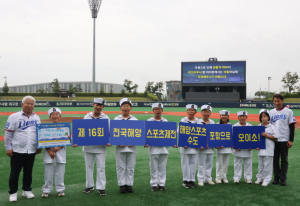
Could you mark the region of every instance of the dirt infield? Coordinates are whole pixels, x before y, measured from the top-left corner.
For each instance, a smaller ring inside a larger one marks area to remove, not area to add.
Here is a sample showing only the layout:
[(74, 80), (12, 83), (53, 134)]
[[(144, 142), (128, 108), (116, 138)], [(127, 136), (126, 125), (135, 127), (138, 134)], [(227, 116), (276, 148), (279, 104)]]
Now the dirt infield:
[[(83, 117), (62, 117), (60, 120), (60, 122), (72, 122), (73, 119), (83, 119)], [(51, 123), (51, 120), (49, 119), (44, 119), (40, 121), (43, 123)]]

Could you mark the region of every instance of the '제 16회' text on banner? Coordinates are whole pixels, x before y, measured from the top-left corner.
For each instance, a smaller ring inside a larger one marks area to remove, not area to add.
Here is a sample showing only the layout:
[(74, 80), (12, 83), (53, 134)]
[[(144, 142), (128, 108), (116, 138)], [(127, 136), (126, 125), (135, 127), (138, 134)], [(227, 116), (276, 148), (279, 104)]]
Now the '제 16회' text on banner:
[(79, 146), (86, 146), (101, 145), (105, 145), (110, 142), (109, 141), (109, 134), (108, 119), (87, 119), (75, 120), (75, 119), (72, 121), (73, 125), (73, 144), (77, 144)]

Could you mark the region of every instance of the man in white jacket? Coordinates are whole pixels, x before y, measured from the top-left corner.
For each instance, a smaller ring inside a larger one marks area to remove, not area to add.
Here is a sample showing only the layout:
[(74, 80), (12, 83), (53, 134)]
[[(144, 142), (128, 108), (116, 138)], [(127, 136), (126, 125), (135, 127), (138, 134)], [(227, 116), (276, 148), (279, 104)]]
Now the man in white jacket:
[[(83, 147), (84, 156), (86, 168), (86, 189), (82, 192), (87, 193), (89, 193), (94, 190), (94, 179), (93, 177), (94, 165), (96, 159), (97, 170), (97, 174), (96, 187), (100, 196), (105, 196), (106, 194), (105, 190), (106, 184), (105, 166), (106, 150), (106, 146), (111, 147), (110, 143), (107, 143), (107, 145), (84, 146)], [(84, 118), (85, 119), (108, 119), (108, 123), (109, 121), (109, 117), (102, 112), (105, 106), (106, 101), (104, 99), (100, 98), (94, 98), (94, 102), (93, 107), (94, 107), (94, 111), (87, 114)]]
[(23, 168), (23, 191), (22, 196), (30, 199), (35, 197), (31, 191), (32, 175), (33, 164), (34, 166), (35, 155), (40, 153), (42, 149), (37, 149), (36, 130), (36, 124), (40, 124), (40, 117), (33, 112), (35, 103), (35, 99), (31, 96), (25, 96), (22, 100), (22, 110), (11, 115), (9, 117), (6, 123), (4, 141), (5, 141), (6, 153), (10, 158), (10, 163), (11, 169), (9, 181), (9, 185), (10, 189), (9, 194), (10, 194), (9, 201), (13, 202), (17, 201), (17, 195), (19, 175)]

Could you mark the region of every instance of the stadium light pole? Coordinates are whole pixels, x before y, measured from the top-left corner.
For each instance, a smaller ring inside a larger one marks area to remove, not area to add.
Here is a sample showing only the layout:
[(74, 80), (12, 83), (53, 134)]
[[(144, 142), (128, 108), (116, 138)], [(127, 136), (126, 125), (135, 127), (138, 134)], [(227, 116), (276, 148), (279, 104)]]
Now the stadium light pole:
[(268, 97), (269, 99), (270, 87), (270, 80), (273, 78), (269, 77), (268, 78)]
[(91, 91), (94, 93), (96, 91), (95, 84), (95, 21), (97, 17), (97, 15), (99, 11), (102, 1), (103, 0), (88, 0), (88, 1), (92, 15), (93, 20), (94, 18), (93, 31), (93, 76), (92, 87)]

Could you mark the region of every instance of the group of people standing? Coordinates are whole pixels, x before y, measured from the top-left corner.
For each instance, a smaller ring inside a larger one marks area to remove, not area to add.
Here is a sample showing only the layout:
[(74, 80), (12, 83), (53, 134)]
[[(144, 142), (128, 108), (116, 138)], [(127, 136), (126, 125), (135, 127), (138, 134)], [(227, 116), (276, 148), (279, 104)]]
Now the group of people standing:
[[(234, 183), (239, 183), (242, 175), (242, 161), (244, 161), (244, 178), (247, 183), (252, 184), (252, 149), (258, 149), (259, 163), (256, 184), (268, 185), (272, 178), (272, 167), (274, 172), (273, 184), (280, 184), (285, 186), (288, 166), (288, 150), (293, 144), (296, 119), (291, 110), (283, 106), (283, 97), (279, 94), (274, 94), (273, 99), (275, 109), (268, 111), (264, 109), (260, 111), (259, 121), (266, 129), (262, 134), (266, 139), (266, 149), (253, 148), (245, 149), (223, 147), (217, 148), (216, 171), (216, 177), (214, 183), (211, 174), (213, 166), (214, 148), (190, 148), (186, 146), (180, 148), (183, 183), (184, 188), (196, 188), (196, 172), (198, 167), (197, 177), (199, 186), (204, 186), (205, 183), (212, 185), (216, 183), (228, 183), (227, 173), (230, 154), (234, 154)], [(10, 157), (11, 171), (9, 180), (10, 194), (9, 201), (17, 201), (17, 195), (19, 174), (23, 168), (23, 191), (22, 196), (29, 198), (34, 198), (31, 187), (32, 179), (32, 171), (35, 155), (41, 153), (41, 149), (37, 149), (36, 134), (36, 125), (41, 123), (40, 118), (33, 112), (35, 100), (32, 96), (25, 96), (22, 101), (22, 110), (9, 116), (5, 129), (5, 140), (6, 154)], [(45, 183), (42, 187), (42, 197), (48, 197), (53, 187), (53, 176), (55, 176), (55, 185), (58, 196), (65, 196), (64, 178), (66, 158), (66, 147), (61, 147), (45, 148), (44, 155), (44, 171)], [(93, 174), (95, 162), (97, 170), (96, 188), (100, 196), (105, 196), (106, 179), (105, 170), (106, 147), (110, 147), (110, 143), (106, 145), (90, 146), (83, 146), (83, 150), (86, 169), (86, 187), (83, 192), (88, 194), (95, 189)], [(117, 179), (120, 193), (133, 193), (134, 173), (136, 161), (137, 146), (129, 145), (119, 145), (115, 147)], [(166, 168), (168, 156), (168, 147), (157, 147), (144, 145), (149, 148), (151, 185), (151, 191), (166, 190)], [(180, 121), (192, 124), (216, 124), (213, 120), (209, 119), (213, 108), (209, 105), (201, 105), (202, 120), (195, 117), (198, 109), (196, 104), (186, 104), (187, 116)], [(110, 119), (102, 111), (105, 106), (106, 101), (100, 98), (94, 98), (94, 111), (87, 114), (83, 119)], [(114, 120), (138, 120), (129, 113), (132, 109), (131, 100), (123, 97), (120, 101), (121, 115), (117, 116)], [(162, 117), (163, 103), (153, 103), (152, 108), (154, 116), (147, 121), (155, 121), (168, 122)], [(52, 123), (59, 123), (62, 112), (59, 108), (52, 108), (47, 111)], [(239, 122), (232, 126), (252, 126), (246, 122), (248, 115), (247, 111), (241, 111), (237, 113)], [(230, 111), (221, 110), (219, 124), (231, 124), (229, 120)]]

